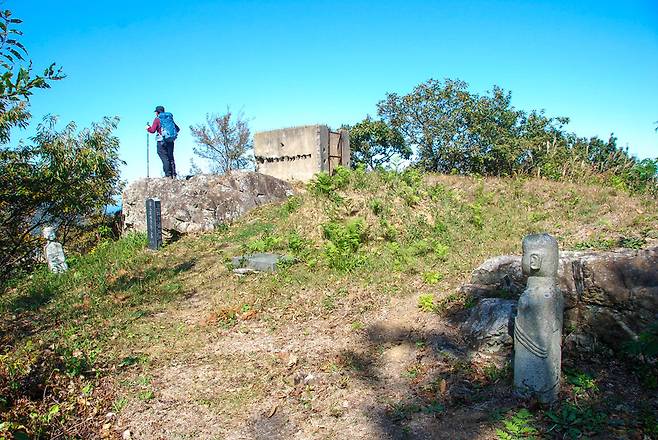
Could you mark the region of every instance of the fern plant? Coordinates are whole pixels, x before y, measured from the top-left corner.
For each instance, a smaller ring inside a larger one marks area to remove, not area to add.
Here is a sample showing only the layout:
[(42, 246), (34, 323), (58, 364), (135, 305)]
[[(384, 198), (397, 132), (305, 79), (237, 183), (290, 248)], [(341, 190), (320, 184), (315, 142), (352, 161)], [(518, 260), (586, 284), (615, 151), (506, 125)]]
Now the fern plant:
[(499, 440), (538, 439), (539, 432), (533, 425), (536, 421), (534, 416), (526, 409), (524, 408), (511, 415), (503, 421), (503, 429), (496, 429), (496, 434)]

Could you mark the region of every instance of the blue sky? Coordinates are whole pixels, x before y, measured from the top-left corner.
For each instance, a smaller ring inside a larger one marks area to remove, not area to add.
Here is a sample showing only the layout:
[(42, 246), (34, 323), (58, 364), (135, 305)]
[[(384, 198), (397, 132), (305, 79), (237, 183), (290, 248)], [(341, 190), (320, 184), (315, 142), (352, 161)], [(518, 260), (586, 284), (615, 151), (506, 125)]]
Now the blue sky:
[[(68, 78), (32, 96), (32, 112), (36, 121), (46, 114), (58, 114), (63, 122), (74, 120), (82, 127), (107, 115), (117, 115), (122, 119), (117, 133), (121, 141), (121, 156), (127, 163), (121, 174), (128, 182), (146, 175), (146, 121), (152, 120), (155, 105), (165, 105), (183, 129), (176, 144), (175, 156), (180, 173), (188, 170), (194, 146), (188, 126), (204, 121), (206, 113), (240, 110), (250, 119), (253, 131), (324, 122), (333, 127), (361, 120), (367, 114), (376, 114), (376, 104), (388, 92), (407, 93), (417, 84), (430, 78), (459, 78), (469, 83), (472, 91), (485, 92), (495, 84), (512, 91), (512, 105), (522, 109), (545, 109), (548, 115), (571, 117), (568, 129), (582, 136), (608, 136), (612, 131), (638, 158), (658, 157), (658, 134), (654, 130), (658, 114), (658, 1), (636, 1), (372, 1), (163, 1), (143, 2), (118, 0), (108, 3), (63, 0), (56, 3), (38, 0), (6, 0), (3, 5), (23, 20), (23, 40), (37, 69), (54, 61), (63, 66)], [(161, 167), (151, 141), (151, 176), (161, 175)], [(15, 135), (13, 140), (30, 135), (30, 130)]]

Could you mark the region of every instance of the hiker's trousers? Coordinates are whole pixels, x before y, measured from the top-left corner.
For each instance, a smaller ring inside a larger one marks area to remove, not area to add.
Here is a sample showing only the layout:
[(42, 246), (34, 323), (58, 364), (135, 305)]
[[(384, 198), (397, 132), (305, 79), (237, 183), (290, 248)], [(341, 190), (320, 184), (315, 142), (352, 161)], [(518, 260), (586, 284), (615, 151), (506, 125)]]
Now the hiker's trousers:
[(161, 160), (163, 164), (163, 170), (166, 177), (176, 177), (176, 170), (173, 152), (174, 150), (174, 142), (161, 140), (157, 142), (157, 153)]

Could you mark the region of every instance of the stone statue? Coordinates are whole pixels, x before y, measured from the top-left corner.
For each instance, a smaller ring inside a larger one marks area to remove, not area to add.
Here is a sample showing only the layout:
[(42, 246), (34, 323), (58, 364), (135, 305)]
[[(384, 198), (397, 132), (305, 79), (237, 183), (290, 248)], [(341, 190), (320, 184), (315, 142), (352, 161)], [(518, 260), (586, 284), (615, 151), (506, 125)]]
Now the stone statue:
[(47, 240), (44, 251), (50, 272), (59, 273), (65, 272), (69, 269), (65, 259), (62, 245), (58, 242), (55, 241), (56, 237), (54, 228), (48, 226), (43, 228), (42, 233), (43, 237)]
[(518, 302), (518, 309), (514, 325), (514, 386), (517, 394), (528, 397), (535, 396), (541, 403), (549, 403), (555, 401), (559, 392), (561, 364), (561, 338), (563, 319), (564, 299), (557, 285), (557, 274), (559, 257), (557, 240), (547, 234), (530, 234), (523, 239), (522, 271), (528, 278), (527, 285)]

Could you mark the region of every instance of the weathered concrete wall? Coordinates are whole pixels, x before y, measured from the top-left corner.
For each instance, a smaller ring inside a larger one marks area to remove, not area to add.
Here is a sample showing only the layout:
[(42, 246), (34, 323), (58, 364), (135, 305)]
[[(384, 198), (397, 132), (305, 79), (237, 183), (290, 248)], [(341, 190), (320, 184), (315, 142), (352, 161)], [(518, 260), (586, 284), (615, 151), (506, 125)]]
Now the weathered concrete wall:
[(320, 151), (321, 139), (321, 125), (312, 125), (255, 133), (254, 138), (254, 152), (256, 159), (257, 171), (284, 180), (294, 180), (307, 181), (311, 179), (315, 173), (321, 170), (321, 155)]
[[(340, 135), (330, 131), (326, 125), (310, 125), (255, 133), (254, 138), (254, 149), (257, 171), (280, 179), (287, 180), (309, 181), (317, 172), (334, 170), (337, 165), (349, 166), (350, 153), (349, 144), (349, 133), (345, 130), (341, 130)], [(330, 155), (337, 155), (339, 137), (341, 141), (341, 159), (331, 159)]]

